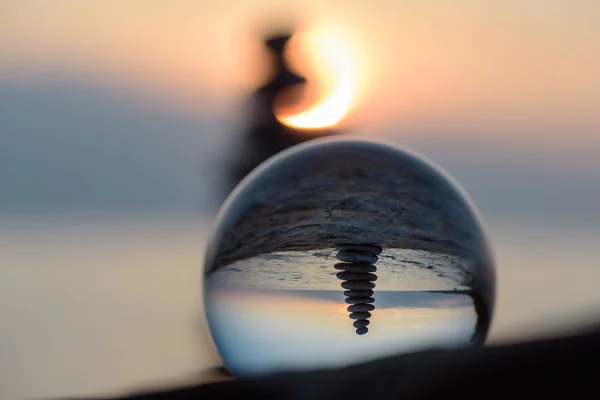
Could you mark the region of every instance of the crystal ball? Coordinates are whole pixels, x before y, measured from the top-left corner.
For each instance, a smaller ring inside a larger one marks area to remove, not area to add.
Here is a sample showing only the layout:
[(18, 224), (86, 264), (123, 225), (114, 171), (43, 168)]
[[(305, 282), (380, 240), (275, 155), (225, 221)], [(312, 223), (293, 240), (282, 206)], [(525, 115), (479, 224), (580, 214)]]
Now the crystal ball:
[(413, 151), (383, 142), (340, 136), (310, 141), (279, 153), (256, 168), (232, 192), (221, 208), (206, 256), (204, 268), (204, 300), (207, 322), (215, 344), (226, 368), (237, 378), (277, 372), (346, 366), (404, 353), (436, 348), (458, 348), (483, 345), (491, 322), (495, 295), (495, 266), (479, 213), (462, 188), (442, 169)]

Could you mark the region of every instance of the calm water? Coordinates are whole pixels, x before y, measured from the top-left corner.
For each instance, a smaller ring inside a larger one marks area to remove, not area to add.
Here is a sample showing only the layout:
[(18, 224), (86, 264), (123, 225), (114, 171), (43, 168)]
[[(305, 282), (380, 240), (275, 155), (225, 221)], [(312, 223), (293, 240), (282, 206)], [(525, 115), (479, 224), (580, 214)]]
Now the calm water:
[[(202, 281), (203, 245), (210, 221), (196, 216), (113, 217), (1, 218), (0, 239), (0, 399), (100, 396), (157, 384), (178, 382), (220, 363), (206, 327), (203, 312)], [(505, 221), (488, 221), (498, 265), (498, 288), (496, 308), (489, 340), (491, 344), (505, 341), (556, 334), (576, 329), (597, 317), (600, 299), (597, 283), (600, 279), (598, 230), (560, 224), (554, 227), (547, 223), (536, 225)], [(315, 299), (341, 309), (340, 324), (351, 324), (338, 300)], [(407, 307), (380, 308), (380, 312), (399, 312)], [(465, 321), (474, 318), (465, 306)], [(359, 339), (368, 339), (375, 330)]]

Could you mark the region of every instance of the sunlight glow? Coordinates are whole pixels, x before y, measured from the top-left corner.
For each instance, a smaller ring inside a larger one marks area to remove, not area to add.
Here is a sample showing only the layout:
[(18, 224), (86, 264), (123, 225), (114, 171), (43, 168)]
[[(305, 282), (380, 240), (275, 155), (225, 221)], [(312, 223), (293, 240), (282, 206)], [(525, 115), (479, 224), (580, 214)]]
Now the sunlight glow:
[(307, 35), (304, 42), (318, 62), (318, 66), (323, 77), (331, 88), (322, 100), (312, 107), (297, 114), (280, 118), (281, 122), (289, 126), (302, 129), (311, 129), (331, 127), (339, 123), (348, 112), (352, 103), (355, 92), (356, 75), (350, 53), (339, 38), (330, 32), (315, 32)]

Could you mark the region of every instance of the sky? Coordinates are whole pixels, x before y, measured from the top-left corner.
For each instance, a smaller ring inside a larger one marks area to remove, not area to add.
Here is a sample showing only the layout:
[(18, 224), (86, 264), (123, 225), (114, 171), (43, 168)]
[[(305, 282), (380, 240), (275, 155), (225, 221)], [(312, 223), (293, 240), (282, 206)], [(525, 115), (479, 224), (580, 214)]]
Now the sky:
[[(111, 0), (100, 3), (90, 1), (58, 0), (51, 3), (39, 0), (9, 0), (3, 4), (0, 44), (4, 75), (49, 69), (106, 80), (121, 89), (146, 91), (197, 104), (198, 99), (230, 101), (255, 82), (256, 63), (261, 51), (257, 35), (266, 26), (290, 19), (306, 30), (327, 30), (350, 54), (348, 58), (355, 72), (354, 113), (359, 120), (371, 123), (407, 122), (425, 115), (466, 120), (544, 118), (547, 125), (567, 120), (582, 125), (598, 123), (596, 111), (600, 104), (597, 72), (600, 66), (600, 45), (597, 40), (600, 6), (594, 0), (508, 1), (483, 3), (472, 0), (344, 2), (336, 0), (294, 3), (269, 0), (227, 0), (218, 2)], [(295, 60), (301, 69), (320, 69), (303, 63)]]
[(285, 369), (303, 369), (331, 367), (369, 361), (396, 353), (420, 350), (434, 343), (441, 347), (465, 346), (474, 331), (476, 316), (470, 299), (466, 296), (435, 294), (424, 292), (382, 292), (379, 296), (385, 298), (383, 306), (372, 312), (368, 333), (362, 336), (356, 335), (340, 291), (306, 290), (279, 291), (275, 290), (240, 290), (215, 290), (205, 299), (210, 305), (209, 319), (215, 340), (230, 368), (241, 376), (245, 376)]
[(339, 125), (350, 133), (385, 139), (414, 148), (447, 169), (488, 212), (519, 212), (519, 208), (564, 214), (565, 210), (589, 214), (599, 197), (600, 143), (600, 41), (600, 5), (593, 0), (480, 2), (476, 1), (382, 1), (374, 2), (309, 1), (293, 4), (274, 1), (137, 1), (11, 0), (2, 2), (0, 17), (0, 181), (7, 190), (0, 202), (0, 209), (12, 212), (160, 209), (189, 210), (209, 202), (216, 177), (209, 170), (229, 158), (227, 151), (239, 134), (241, 101), (265, 73), (259, 63), (264, 54), (259, 34), (271, 27), (293, 23), (300, 27), (298, 38), (290, 44), (289, 59), (295, 69), (314, 81), (309, 87), (315, 97), (307, 108), (337, 97)]

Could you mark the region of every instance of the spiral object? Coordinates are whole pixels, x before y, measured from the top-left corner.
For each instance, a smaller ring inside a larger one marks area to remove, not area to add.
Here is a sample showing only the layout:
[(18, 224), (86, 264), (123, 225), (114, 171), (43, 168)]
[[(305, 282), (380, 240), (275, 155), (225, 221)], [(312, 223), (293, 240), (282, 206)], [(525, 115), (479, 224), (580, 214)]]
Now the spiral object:
[(342, 271), (336, 274), (337, 278), (343, 281), (341, 287), (345, 289), (344, 294), (346, 297), (345, 302), (349, 304), (348, 309), (350, 319), (354, 320), (353, 325), (358, 335), (363, 335), (368, 332), (369, 319), (375, 307), (372, 303), (376, 300), (373, 298), (375, 283), (378, 276), (374, 273), (378, 270), (374, 264), (378, 261), (378, 256), (382, 251), (382, 247), (378, 245), (368, 244), (341, 244), (336, 246), (337, 253), (336, 258), (342, 262), (334, 264), (334, 268)]

